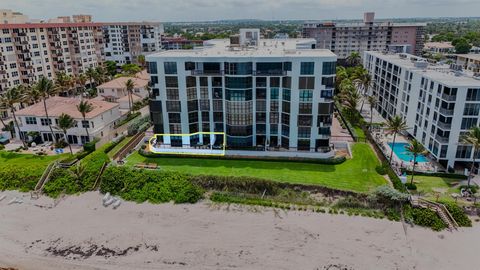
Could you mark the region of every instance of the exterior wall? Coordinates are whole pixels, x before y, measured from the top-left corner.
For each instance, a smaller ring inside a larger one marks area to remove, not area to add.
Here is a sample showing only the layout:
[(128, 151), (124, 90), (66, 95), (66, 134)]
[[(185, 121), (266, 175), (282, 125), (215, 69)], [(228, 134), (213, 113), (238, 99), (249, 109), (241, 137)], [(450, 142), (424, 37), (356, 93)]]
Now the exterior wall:
[(396, 26), (392, 27), (392, 37), (391, 44), (405, 45), (409, 45), (411, 49), (411, 51), (407, 51), (407, 53), (414, 54), (416, 54), (417, 40), (417, 28), (416, 26), (394, 27)]
[[(153, 88), (153, 95), (157, 97), (151, 102), (151, 110), (155, 133), (164, 133), (183, 134), (199, 132), (227, 132), (227, 146), (246, 148), (268, 144), (273, 147), (280, 146), (289, 150), (324, 151), (329, 145), (331, 119), (333, 111), (333, 85), (322, 85), (322, 78), (331, 78), (333, 84), (335, 75), (334, 66), (332, 74), (322, 74), (324, 62), (336, 63), (336, 57), (251, 57), (245, 58), (216, 56), (198, 57), (163, 57), (159, 55), (147, 56)], [(276, 70), (275, 74), (259, 74), (257, 63), (283, 63), (291, 61), (291, 70)], [(310, 77), (314, 82), (314, 88), (306, 91), (313, 94), (311, 99), (300, 99), (299, 77)], [(252, 70), (242, 75), (231, 74), (224, 68), (226, 63), (252, 64)], [(314, 71), (313, 75), (300, 75), (301, 62), (314, 62)], [(233, 77), (252, 81), (237, 89), (226, 83)], [(202, 64), (207, 62), (219, 63), (220, 69), (214, 74), (205, 70)], [(175, 75), (165, 74), (164, 62), (175, 62), (177, 71)], [(165, 79), (169, 76), (178, 77), (178, 87), (167, 87)], [(185, 70), (185, 63), (195, 61), (195, 70)], [(167, 92), (174, 91), (178, 90), (178, 97), (167, 97)], [(190, 139), (185, 137), (181, 139), (183, 145), (191, 145)], [(299, 127), (304, 127), (308, 134), (299, 135)], [(311, 110), (300, 111), (300, 105), (307, 107), (311, 106)], [(233, 96), (238, 93), (243, 97), (238, 100)], [(299, 141), (306, 143), (303, 148), (298, 145)], [(299, 121), (300, 116), (310, 120)], [(287, 83), (290, 78), (291, 84)]]
[(104, 25), (103, 32), (105, 43), (105, 52), (106, 60), (114, 61), (119, 65), (131, 63), (138, 63), (138, 55), (146, 55), (155, 52), (160, 51), (162, 46), (161, 42), (161, 38), (164, 32), (163, 25), (159, 23), (146, 23), (109, 23)]
[(465, 115), (465, 104), (480, 104), (480, 100), (467, 100), (467, 92), (476, 89), (480, 89), (480, 80), (477, 87), (453, 85), (451, 80), (447, 77), (443, 80), (432, 79), (427, 72), (418, 69), (398, 66), (366, 51), (364, 58), (364, 65), (369, 71), (373, 78), (373, 95), (377, 96), (379, 101), (376, 109), (385, 118), (390, 118), (398, 114), (406, 120), (408, 128), (407, 133), (422, 143), (434, 158), (447, 166), (452, 167), (458, 162), (470, 162), (473, 156), (470, 148), (470, 153), (462, 154), (457, 153), (461, 147), (469, 147), (462, 144), (461, 140), (462, 134), (472, 126), (464, 123), (466, 118), (473, 118), (478, 126), (480, 114), (470, 115)]
[(462, 65), (464, 69), (470, 70), (474, 72), (480, 72), (480, 56), (474, 55), (476, 56), (471, 57), (468, 55), (457, 55), (457, 64), (458, 64)]
[[(114, 129), (115, 124), (120, 120), (121, 115), (118, 106), (92, 118), (87, 119), (90, 126), (89, 130), (90, 140), (94, 138), (101, 138), (106, 136), (110, 136)], [(46, 116), (37, 117), (39, 116), (17, 115), (20, 127), (20, 132), (26, 133), (31, 132), (39, 132), (41, 137), (45, 141), (44, 134), (49, 134), (51, 133), (48, 125), (42, 125), (40, 119)], [(68, 130), (66, 135), (75, 136), (77, 141), (69, 141), (73, 144), (82, 144), (82, 135), (84, 141), (87, 136), (85, 129), (82, 125), (83, 119), (75, 119), (77, 122), (77, 126)], [(37, 124), (27, 124), (26, 117), (35, 117)], [(63, 132), (54, 128), (53, 130), (57, 137), (63, 138)], [(50, 117), (52, 123), (52, 127), (56, 126), (57, 117)]]

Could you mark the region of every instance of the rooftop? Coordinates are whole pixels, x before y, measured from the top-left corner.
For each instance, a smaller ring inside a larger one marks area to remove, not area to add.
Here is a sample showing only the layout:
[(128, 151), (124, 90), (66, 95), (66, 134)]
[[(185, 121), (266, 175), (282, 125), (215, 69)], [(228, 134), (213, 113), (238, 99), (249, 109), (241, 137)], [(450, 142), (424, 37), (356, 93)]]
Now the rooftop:
[(134, 83), (136, 89), (137, 88), (145, 87), (148, 85), (149, 81), (149, 76), (146, 70), (143, 70), (143, 71), (136, 74), (135, 77), (120, 77), (107, 82), (100, 85), (96, 88), (105, 89), (125, 89), (126, 87), (126, 82), (131, 79)]
[(444, 49), (454, 48), (454, 46), (450, 43), (452, 42), (427, 42), (423, 45), (427, 48), (446, 48)]
[[(465, 70), (459, 71), (452, 70), (449, 65), (443, 64), (434, 64), (430, 63), (426, 64), (427, 59), (420, 57), (403, 53), (385, 53), (373, 51), (368, 51), (367, 53), (379, 58), (385, 60), (398, 66), (407, 69), (412, 72), (414, 72), (432, 80), (440, 82), (445, 85), (455, 87), (455, 86), (462, 87), (480, 87), (480, 77), (474, 77), (474, 73)], [(425, 66), (416, 66), (418, 62), (423, 62)], [(405, 57), (401, 57), (402, 54)]]
[[(82, 101), (78, 98), (71, 98), (55, 96), (47, 99), (46, 103), (48, 110), (49, 117), (53, 118), (58, 117), (63, 113), (65, 113), (76, 119), (81, 119), (82, 117), (81, 113), (78, 111), (76, 106)], [(93, 110), (85, 115), (87, 119), (91, 119), (107, 111), (119, 106), (119, 104), (95, 99), (89, 99), (88, 102), (93, 106)], [(16, 115), (19, 116), (26, 116), (45, 117), (45, 112), (44, 107), (42, 102), (40, 102), (25, 108), (18, 111)]]
[(147, 58), (156, 57), (221, 57), (266, 57), (264, 58), (273, 57), (336, 57), (336, 55), (329, 50), (323, 49), (311, 49), (311, 45), (317, 42), (313, 39), (286, 39), (282, 40), (274, 39), (260, 39), (257, 46), (231, 46), (229, 39), (217, 39), (215, 40), (210, 40), (205, 42), (203, 47), (191, 50), (171, 50), (158, 52), (147, 56)]
[(478, 61), (480, 61), (480, 54), (455, 54), (459, 57), (461, 57), (470, 59)]
[[(330, 21), (307, 21), (304, 23), (304, 27), (317, 27), (316, 24), (329, 27), (364, 27), (369, 25), (368, 23), (360, 22), (353, 22), (345, 23), (347, 22), (338, 23)], [(424, 23), (403, 23), (383, 22), (378, 21), (373, 23), (374, 26), (382, 26), (387, 27), (385, 26), (404, 27), (412, 27), (425, 26), (428, 24)]]

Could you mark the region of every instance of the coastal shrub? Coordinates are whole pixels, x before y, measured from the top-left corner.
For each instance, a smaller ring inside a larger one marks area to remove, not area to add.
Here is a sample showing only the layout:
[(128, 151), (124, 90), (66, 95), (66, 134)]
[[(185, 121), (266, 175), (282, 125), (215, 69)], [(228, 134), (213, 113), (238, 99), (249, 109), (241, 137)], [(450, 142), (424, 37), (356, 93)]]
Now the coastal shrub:
[(368, 206), (365, 202), (360, 200), (357, 198), (351, 196), (347, 196), (347, 197), (339, 199), (335, 204), (335, 207), (342, 208), (368, 208)]
[(387, 208), (384, 212), (387, 218), (388, 219), (392, 221), (400, 221), (401, 217), (399, 211), (393, 208)]
[(99, 140), (100, 139), (96, 138), (95, 139), (91, 141), (86, 143), (83, 145), (84, 151), (88, 152), (92, 152), (96, 150), (96, 144)]
[(134, 113), (130, 113), (126, 118), (122, 120), (116, 125), (115, 124), (115, 128), (117, 128), (121, 126), (122, 126), (130, 121), (135, 118), (136, 118), (141, 115), (141, 112), (136, 112)]
[(77, 193), (80, 189), (79, 185), (74, 179), (72, 171), (69, 169), (57, 168), (52, 171), (51, 177), (50, 181), (46, 183), (43, 189), (43, 193), (53, 198), (57, 198), (61, 193), (68, 194), (72, 194)]
[[(464, 180), (468, 178), (466, 175), (462, 174), (451, 173), (441, 172), (430, 173), (428, 172), (423, 172), (415, 171), (415, 175), (429, 176), (436, 177), (447, 178), (451, 178), (455, 179)], [(411, 175), (412, 173), (411, 169), (407, 171), (405, 168), (402, 168), (402, 172), (407, 172), (408, 175)]]
[(232, 192), (241, 192), (253, 194), (261, 194), (265, 192), (266, 195), (276, 195), (279, 189), (278, 187), (278, 183), (272, 181), (251, 177), (235, 177), (223, 176), (201, 175), (190, 176), (190, 181), (206, 189), (215, 190), (227, 191)]
[(456, 203), (452, 202), (442, 202), (451, 214), (459, 226), (464, 227), (470, 227), (472, 226), (472, 222), (462, 209), (462, 208), (457, 205)]
[(0, 190), (11, 190), (16, 189), (25, 192), (34, 189), (37, 183), (41, 177), (45, 168), (36, 164), (33, 162), (27, 166), (23, 166), (20, 168), (14, 165), (5, 165), (0, 167)]
[(408, 182), (408, 183), (405, 184), (405, 187), (409, 190), (417, 190), (417, 186), (413, 183)]
[(141, 203), (147, 201), (154, 203), (160, 203), (172, 201), (176, 203), (194, 203), (201, 199), (203, 195), (203, 190), (196, 185), (191, 183), (186, 175), (174, 172), (166, 172), (154, 170), (141, 170), (118, 166), (112, 166), (107, 168), (102, 176), (102, 181), (100, 187), (102, 193), (108, 192), (119, 195), (123, 198)]
[(102, 147), (85, 157), (81, 162), (82, 166), (85, 168), (80, 185), (81, 187), (81, 191), (86, 191), (91, 190), (100, 171), (104, 163), (105, 162), (109, 162), (110, 160), (104, 150), (106, 146), (102, 146)]
[(408, 205), (406, 205), (404, 209), (404, 214), (406, 219), (412, 222), (417, 225), (430, 228), (436, 231), (440, 231), (448, 227), (440, 218), (435, 211), (429, 209), (423, 208), (413, 208)]
[(388, 166), (387, 173), (388, 175), (390, 180), (391, 180), (393, 187), (397, 190), (401, 192), (407, 192), (407, 190), (405, 186), (401, 181), (397, 174), (389, 167)]
[(403, 193), (387, 185), (386, 185), (376, 188), (373, 194), (374, 198), (378, 201), (384, 203), (389, 203), (393, 204), (398, 203), (403, 203), (408, 201), (410, 196), (409, 194)]
[(471, 184), (470, 186), (464, 185), (459, 186), (458, 189), (459, 191), (463, 189), (468, 190), (470, 190), (472, 194), (474, 194), (478, 192), (478, 186), (474, 185)]
[(381, 175), (386, 175), (387, 173), (387, 169), (383, 163), (382, 165), (376, 166), (376, 168), (375, 169), (377, 173)]
[(102, 147), (102, 148), (106, 154), (110, 152), (111, 150), (125, 139), (125, 136), (121, 136), (115, 140), (112, 140), (112, 141), (108, 143), (103, 146)]

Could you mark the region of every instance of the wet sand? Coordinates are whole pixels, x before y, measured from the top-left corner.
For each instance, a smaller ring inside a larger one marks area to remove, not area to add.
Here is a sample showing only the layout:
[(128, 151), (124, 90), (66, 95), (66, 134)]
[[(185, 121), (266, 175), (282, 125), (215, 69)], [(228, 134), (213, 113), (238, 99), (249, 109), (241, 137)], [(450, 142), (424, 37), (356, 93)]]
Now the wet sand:
[[(220, 269), (344, 269), (352, 270), (370, 269), (473, 269), (472, 264), (480, 244), (480, 227), (477, 222), (473, 228), (462, 229), (453, 233), (446, 231), (439, 233), (417, 227), (403, 226), (400, 222), (342, 215), (334, 215), (306, 212), (276, 210), (260, 207), (219, 205), (206, 202), (189, 205), (162, 204), (158, 205), (124, 202), (117, 210), (103, 207), (101, 203), (102, 195), (93, 192), (64, 198), (55, 205), (52, 199), (44, 197), (32, 201), (29, 194), (8, 191), (0, 194), (9, 196), (0, 203), (0, 267), (14, 267), (20, 269)], [(6, 205), (12, 196), (24, 196), (24, 204)]]

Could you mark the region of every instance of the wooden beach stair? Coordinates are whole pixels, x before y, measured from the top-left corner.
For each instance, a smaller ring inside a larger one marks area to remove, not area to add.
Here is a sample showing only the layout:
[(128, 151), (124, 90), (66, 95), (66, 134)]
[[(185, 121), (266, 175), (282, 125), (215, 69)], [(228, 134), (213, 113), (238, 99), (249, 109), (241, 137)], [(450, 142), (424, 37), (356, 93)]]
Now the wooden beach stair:
[(455, 230), (459, 227), (457, 223), (448, 210), (443, 204), (438, 203), (430, 201), (420, 198), (416, 196), (412, 196), (412, 198), (411, 202), (412, 206), (430, 209), (436, 212), (442, 220), (448, 227), (449, 231)]

